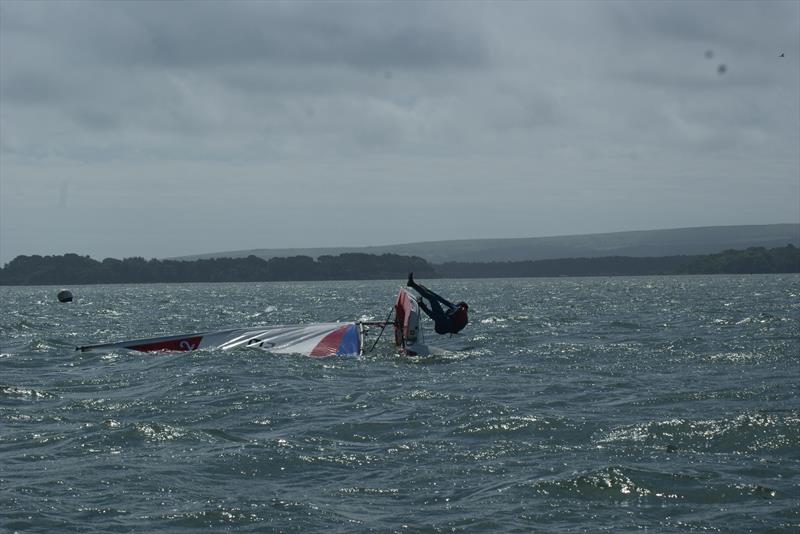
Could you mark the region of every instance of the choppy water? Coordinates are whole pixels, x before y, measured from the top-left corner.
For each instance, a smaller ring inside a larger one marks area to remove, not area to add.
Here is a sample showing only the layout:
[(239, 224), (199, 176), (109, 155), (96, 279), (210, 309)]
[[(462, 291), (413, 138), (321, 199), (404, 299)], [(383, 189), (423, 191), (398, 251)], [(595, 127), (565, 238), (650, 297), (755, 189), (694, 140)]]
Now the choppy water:
[(230, 326), (386, 318), (398, 282), (101, 286), (74, 286), (75, 303), (57, 304), (54, 287), (0, 287), (0, 532), (191, 532), (214, 530), (265, 532), (621, 532), (648, 529), (657, 532), (798, 532), (800, 522), (800, 275), (781, 276), (625, 278), (431, 281), (445, 295), (470, 301), (473, 321), (464, 334), (468, 350), (426, 359), (396, 357), (386, 335), (374, 353), (361, 358), (315, 359), (267, 354), (254, 350), (167, 355), (129, 353), (85, 354), (72, 350), (78, 344)]

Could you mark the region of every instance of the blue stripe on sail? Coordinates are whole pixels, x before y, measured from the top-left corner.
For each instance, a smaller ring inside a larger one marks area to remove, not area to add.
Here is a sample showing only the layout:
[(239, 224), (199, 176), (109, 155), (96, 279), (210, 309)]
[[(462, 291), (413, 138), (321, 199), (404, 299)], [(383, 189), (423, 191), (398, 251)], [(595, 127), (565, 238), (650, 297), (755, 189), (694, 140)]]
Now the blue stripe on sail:
[(337, 355), (351, 355), (355, 356), (359, 355), (361, 351), (359, 331), (357, 325), (349, 325), (342, 338), (337, 351)]

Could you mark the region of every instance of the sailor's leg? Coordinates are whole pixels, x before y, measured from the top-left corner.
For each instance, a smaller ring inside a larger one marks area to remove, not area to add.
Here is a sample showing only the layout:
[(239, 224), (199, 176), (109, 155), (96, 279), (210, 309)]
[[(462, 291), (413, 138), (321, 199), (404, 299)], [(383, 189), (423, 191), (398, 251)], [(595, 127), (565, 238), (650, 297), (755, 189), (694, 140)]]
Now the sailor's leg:
[(440, 297), (432, 291), (420, 284), (419, 284), (412, 280), (409, 280), (408, 286), (414, 289), (423, 297), (431, 301), (440, 299)]
[(423, 292), (429, 292), (429, 290), (423, 286), (420, 285), (414, 281), (410, 274), (409, 277), (407, 284), (406, 283), (407, 287), (410, 287), (414, 289), (421, 294), (427, 298), (428, 298), (428, 295), (423, 294)]
[(432, 304), (435, 302), (443, 304), (452, 310), (456, 308), (454, 304), (422, 285), (414, 283), (413, 287), (423, 296), (429, 300)]
[(439, 322), (445, 320), (445, 314), (440, 304), (435, 300), (429, 300), (431, 308), (427, 313), (435, 322)]
[(418, 304), (420, 309), (429, 317), (435, 320), (433, 313), (429, 307), (421, 300), (418, 300)]

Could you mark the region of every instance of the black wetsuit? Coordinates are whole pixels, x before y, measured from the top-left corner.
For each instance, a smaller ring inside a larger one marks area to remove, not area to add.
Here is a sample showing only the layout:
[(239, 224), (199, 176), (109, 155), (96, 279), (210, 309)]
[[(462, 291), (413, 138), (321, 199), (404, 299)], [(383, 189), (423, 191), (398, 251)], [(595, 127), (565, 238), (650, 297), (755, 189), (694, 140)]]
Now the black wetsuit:
[[(420, 307), (435, 323), (435, 331), (439, 334), (455, 334), (462, 330), (468, 322), (466, 309), (455, 305), (427, 288), (409, 279), (408, 286), (413, 288), (424, 298), (430, 303), (427, 307), (422, 300), (417, 301)], [(443, 309), (442, 305), (447, 306), (447, 312)]]

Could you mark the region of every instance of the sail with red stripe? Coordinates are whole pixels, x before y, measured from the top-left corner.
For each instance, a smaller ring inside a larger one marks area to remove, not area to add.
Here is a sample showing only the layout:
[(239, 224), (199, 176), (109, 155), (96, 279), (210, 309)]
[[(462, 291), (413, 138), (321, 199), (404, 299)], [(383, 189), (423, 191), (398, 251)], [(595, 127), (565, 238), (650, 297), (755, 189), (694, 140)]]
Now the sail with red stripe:
[(429, 347), (423, 343), (423, 333), (420, 327), (420, 311), (419, 304), (416, 297), (405, 288), (400, 288), (395, 305), (395, 344), (401, 354), (416, 356), (429, 355)]
[(121, 349), (145, 352), (184, 352), (202, 349), (215, 350), (230, 350), (238, 348), (255, 348), (279, 354), (299, 354), (315, 357), (346, 356), (360, 356), (363, 349), (363, 329), (359, 323), (350, 323), (319, 323), (302, 325), (254, 327), (139, 339), (82, 346), (77, 349), (85, 352)]

